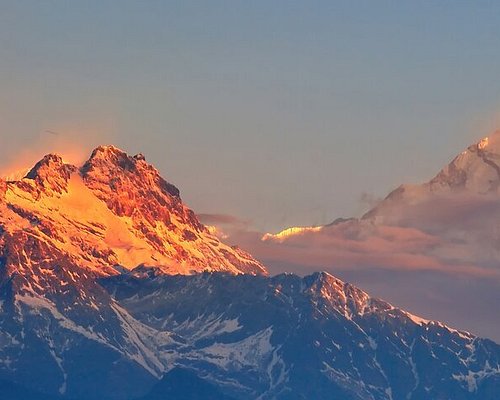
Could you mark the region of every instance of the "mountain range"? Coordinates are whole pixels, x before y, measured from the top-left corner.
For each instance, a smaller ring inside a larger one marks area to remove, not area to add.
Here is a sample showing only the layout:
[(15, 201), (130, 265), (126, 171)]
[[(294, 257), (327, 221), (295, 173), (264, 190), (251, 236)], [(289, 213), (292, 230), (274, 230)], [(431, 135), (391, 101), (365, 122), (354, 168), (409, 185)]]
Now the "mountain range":
[[(112, 146), (100, 146), (80, 168), (66, 163), (59, 155), (46, 155), (20, 180), (0, 182), (0, 389), (14, 400), (44, 396), (67, 400), (107, 400), (207, 398), (232, 399), (370, 399), (377, 400), (422, 399), (496, 399), (500, 389), (500, 346), (490, 340), (412, 315), (324, 272), (307, 275), (279, 274), (271, 278), (265, 266), (239, 247), (227, 245), (182, 202), (178, 188), (164, 180), (141, 154), (131, 156)], [(455, 179), (452, 171), (429, 189), (457, 186), (468, 188), (469, 179)], [(493, 180), (479, 182), (488, 195), (497, 190)], [(485, 144), (470, 152), (490, 160)], [(375, 211), (362, 220), (384, 217), (383, 204)], [(385, 202), (402, 197), (393, 193)]]

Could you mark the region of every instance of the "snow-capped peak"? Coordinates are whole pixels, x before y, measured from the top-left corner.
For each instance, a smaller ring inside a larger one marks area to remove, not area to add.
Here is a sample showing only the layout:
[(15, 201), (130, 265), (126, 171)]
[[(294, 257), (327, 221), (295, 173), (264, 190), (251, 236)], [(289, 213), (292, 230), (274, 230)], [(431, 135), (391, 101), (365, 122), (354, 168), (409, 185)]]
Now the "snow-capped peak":
[(408, 205), (414, 205), (426, 201), (437, 196), (458, 196), (462, 195), (473, 196), (500, 196), (500, 130), (499, 130), (471, 145), (457, 156), (432, 179), (426, 183), (413, 185), (402, 185), (392, 192), (376, 207), (365, 214), (364, 219), (385, 215), (393, 213), (393, 208)]
[(435, 193), (465, 191), (472, 194), (482, 195), (485, 194), (499, 194), (500, 180), (500, 131), (497, 131), (490, 136), (483, 138), (475, 144), (468, 147), (468, 149), (459, 155), (448, 165), (435, 176), (429, 183), (425, 184), (425, 188)]
[(73, 259), (77, 265), (105, 275), (117, 273), (116, 265), (120, 265), (126, 269), (132, 269), (141, 264), (156, 267), (168, 274), (188, 274), (201, 271), (223, 271), (234, 273), (267, 274), (265, 268), (248, 254), (238, 249), (224, 244), (200, 223), (194, 212), (184, 205), (180, 198), (179, 190), (161, 177), (157, 169), (146, 162), (142, 154), (132, 156), (113, 146), (100, 146), (94, 150), (88, 160), (81, 168), (65, 163), (61, 156), (50, 153), (37, 163), (23, 179), (0, 183), (0, 194), (6, 203), (0, 213), (0, 223), (11, 233), (17, 232), (26, 240), (22, 232), (29, 232), (30, 240), (40, 240), (58, 250), (55, 258), (65, 255)]
[(34, 180), (39, 189), (50, 189), (59, 193), (66, 189), (66, 186), (71, 174), (76, 171), (77, 168), (69, 164), (65, 164), (61, 156), (54, 154), (49, 154), (45, 156), (26, 174), (25, 179)]

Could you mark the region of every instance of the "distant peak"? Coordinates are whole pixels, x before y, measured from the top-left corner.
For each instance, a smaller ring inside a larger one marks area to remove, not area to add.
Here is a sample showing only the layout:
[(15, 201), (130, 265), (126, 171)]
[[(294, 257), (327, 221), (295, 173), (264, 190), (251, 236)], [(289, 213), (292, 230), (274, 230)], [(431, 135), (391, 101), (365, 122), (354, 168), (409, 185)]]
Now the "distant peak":
[(65, 163), (61, 156), (54, 154), (47, 154), (26, 174), (25, 179), (34, 180), (40, 188), (50, 188), (60, 193), (66, 189), (67, 183), (72, 172), (76, 171), (76, 167)]
[(66, 164), (61, 156), (57, 154), (48, 154), (43, 157), (40, 161), (36, 163), (34, 167), (26, 174), (25, 178), (29, 179), (38, 180), (36, 179), (42, 180), (52, 176), (62, 175), (60, 174), (66, 175), (76, 168), (70, 164)]
[(46, 173), (52, 170), (58, 169), (64, 165), (64, 161), (63, 161), (62, 157), (56, 154), (48, 154), (43, 157), (40, 161), (36, 163), (34, 167), (27, 173), (26, 178), (31, 179), (36, 179), (42, 173)]

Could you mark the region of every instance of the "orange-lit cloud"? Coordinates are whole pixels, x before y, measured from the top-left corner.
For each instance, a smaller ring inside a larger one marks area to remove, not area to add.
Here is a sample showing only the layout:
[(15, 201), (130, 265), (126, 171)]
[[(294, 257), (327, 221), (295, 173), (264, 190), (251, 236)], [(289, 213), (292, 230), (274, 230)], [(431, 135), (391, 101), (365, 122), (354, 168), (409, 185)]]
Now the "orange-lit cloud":
[(267, 235), (249, 230), (245, 227), (233, 230), (229, 240), (248, 250), (275, 271), (285, 270), (306, 272), (327, 269), (331, 271), (369, 270), (422, 271), (434, 271), (451, 275), (459, 275), (482, 278), (488, 277), (500, 281), (500, 222), (500, 202), (496, 197), (482, 196), (455, 196), (454, 199), (443, 197), (437, 197), (417, 205), (408, 206), (403, 210), (395, 210), (390, 224), (376, 223), (372, 220), (349, 220), (319, 229), (310, 229), (290, 230), (284, 232), (299, 232), (299, 234), (281, 235)]

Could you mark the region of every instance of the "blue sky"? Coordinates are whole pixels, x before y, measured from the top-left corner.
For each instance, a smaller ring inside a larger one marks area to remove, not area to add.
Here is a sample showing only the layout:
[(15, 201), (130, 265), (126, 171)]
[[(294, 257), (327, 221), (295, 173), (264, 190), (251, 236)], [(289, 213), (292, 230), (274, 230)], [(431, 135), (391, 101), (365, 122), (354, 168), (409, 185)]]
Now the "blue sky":
[[(381, 197), (400, 183), (427, 180), (466, 146), (499, 127), (500, 83), (500, 4), (492, 2), (434, 1), (405, 2), (399, 1), (226, 1), (195, 2), (145, 1), (0, 1), (0, 166), (6, 169), (51, 150), (62, 152), (77, 147), (86, 152), (98, 144), (113, 143), (132, 153), (142, 152), (171, 181), (180, 187), (184, 199), (198, 212), (232, 214), (251, 221), (259, 229), (278, 230), (285, 226), (327, 223), (340, 216), (358, 215), (367, 207), (359, 200), (364, 192)], [(43, 133), (46, 129), (59, 132), (59, 136)]]

